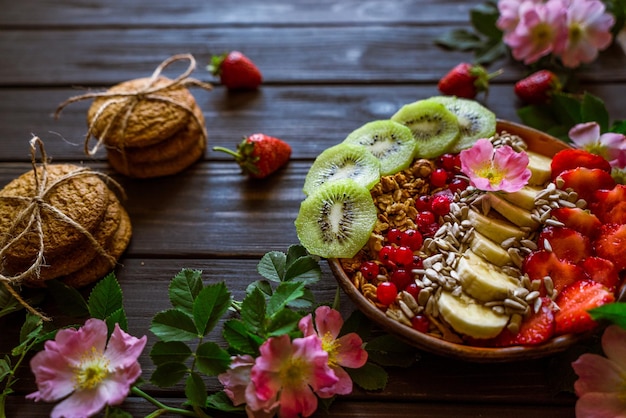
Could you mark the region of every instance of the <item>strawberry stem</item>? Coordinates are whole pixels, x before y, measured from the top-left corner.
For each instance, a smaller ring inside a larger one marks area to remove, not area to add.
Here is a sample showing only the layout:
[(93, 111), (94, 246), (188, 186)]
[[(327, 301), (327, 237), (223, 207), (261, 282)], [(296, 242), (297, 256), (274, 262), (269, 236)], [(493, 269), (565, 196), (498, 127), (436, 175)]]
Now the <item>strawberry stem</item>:
[(243, 158), (242, 154), (227, 148), (219, 146), (214, 146), (216, 147), (212, 147), (213, 151), (223, 152), (235, 157), (235, 159), (239, 161), (239, 160), (243, 159)]

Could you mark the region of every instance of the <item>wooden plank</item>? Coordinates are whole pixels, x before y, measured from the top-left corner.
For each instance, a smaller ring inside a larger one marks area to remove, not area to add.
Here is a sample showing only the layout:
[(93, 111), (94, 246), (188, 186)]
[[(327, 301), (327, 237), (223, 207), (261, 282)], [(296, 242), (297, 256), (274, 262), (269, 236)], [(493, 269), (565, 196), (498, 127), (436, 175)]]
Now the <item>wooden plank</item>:
[[(313, 159), (323, 150), (343, 140), (347, 134), (368, 121), (388, 118), (405, 103), (438, 94), (435, 84), (412, 84), (404, 86), (296, 86), (264, 87), (258, 92), (227, 94), (221, 86), (210, 92), (197, 89), (191, 91), (204, 111), (210, 146), (232, 147), (244, 136), (257, 131), (280, 137), (292, 145), (294, 160)], [(87, 132), (86, 113), (92, 100), (75, 103), (65, 108), (57, 120), (51, 116), (62, 101), (87, 90), (71, 89), (25, 89), (8, 88), (0, 90), (0, 161), (29, 161), (27, 142), (34, 133), (44, 140), (48, 154), (56, 161), (94, 161), (84, 155), (84, 136)], [(499, 118), (515, 121), (520, 121), (515, 112), (520, 105), (510, 84), (495, 84), (484, 104), (496, 112)], [(604, 99), (612, 119), (626, 119), (626, 108), (620, 104), (626, 95), (626, 84), (590, 84), (587, 91)], [(229, 156), (208, 150), (205, 155), (206, 160), (227, 160)], [(105, 161), (106, 152), (102, 150), (95, 156), (95, 160)]]
[[(467, 53), (454, 52), (446, 53), (433, 44), (434, 38), (455, 26), (401, 26), (370, 25), (366, 27), (273, 27), (257, 26), (237, 28), (113, 29), (90, 29), (33, 31), (29, 30), (3, 30), (0, 48), (3, 64), (0, 68), (0, 86), (73, 86), (80, 85), (97, 86), (113, 84), (130, 79), (150, 75), (160, 62), (172, 55), (188, 52), (194, 54), (200, 65), (195, 77), (210, 81), (212, 77), (204, 68), (211, 54), (233, 49), (242, 50), (256, 62), (263, 73), (266, 85), (289, 83), (314, 84), (324, 83), (361, 84), (381, 83), (388, 84), (419, 83), (433, 83), (460, 61), (471, 59)], [(610, 56), (604, 55), (597, 61), (580, 72), (582, 81), (604, 82), (621, 81), (626, 80), (626, 55), (615, 53)], [(505, 71), (499, 82), (518, 80), (525, 73), (523, 67), (507, 61), (499, 64)], [(176, 75), (183, 70), (173, 66), (170, 71)], [(23, 54), (24, 49), (38, 52), (35, 54)]]
[(234, 2), (222, 1), (201, 2), (196, 0), (160, 1), (138, 1), (128, 2), (123, 0), (73, 1), (33, 0), (23, 0), (19, 2), (4, 2), (0, 25), (13, 27), (22, 26), (30, 27), (51, 26), (135, 26), (156, 25), (179, 26), (206, 25), (277, 24), (316, 24), (322, 26), (337, 24), (389, 22), (398, 23), (420, 23), (436, 21), (466, 21), (469, 17), (469, 9), (479, 3), (478, 1), (448, 0), (390, 0), (366, 1), (351, 0), (345, 1), (323, 0), (311, 2), (295, 2), (288, 0), (274, 1), (270, 3), (248, 0)]

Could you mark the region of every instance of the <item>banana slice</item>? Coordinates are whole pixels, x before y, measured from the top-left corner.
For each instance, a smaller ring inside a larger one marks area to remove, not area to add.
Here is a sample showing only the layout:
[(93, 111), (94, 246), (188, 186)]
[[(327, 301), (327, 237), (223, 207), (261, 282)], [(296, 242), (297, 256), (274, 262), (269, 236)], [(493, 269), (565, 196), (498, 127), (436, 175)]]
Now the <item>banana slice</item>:
[(526, 210), (531, 211), (535, 208), (535, 200), (538, 193), (544, 189), (533, 186), (527, 185), (518, 191), (509, 193), (505, 192), (501, 192), (498, 194), (506, 200)]
[(461, 284), (464, 292), (476, 299), (485, 302), (505, 299), (508, 294), (520, 286), (519, 281), (497, 269), (490, 263), (470, 250), (466, 250), (463, 256), (459, 258), (456, 270), (459, 275)]
[(499, 267), (513, 263), (508, 252), (501, 247), (501, 245), (489, 239), (475, 230), (472, 234), (472, 237), (470, 243), (470, 249), (476, 254), (480, 256), (489, 262)]
[(509, 316), (497, 314), (491, 309), (484, 306), (474, 299), (466, 295), (462, 294), (458, 297), (449, 292), (444, 291), (440, 295), (438, 301), (438, 307), (440, 315), (454, 330), (460, 333), (474, 338), (483, 339), (493, 338), (499, 334), (509, 321)]
[(526, 151), (529, 159), (528, 167), (531, 172), (531, 176), (528, 182), (529, 184), (534, 185), (542, 186), (550, 180), (551, 174), (551, 158), (532, 151)]
[(521, 239), (525, 238), (527, 234), (517, 226), (505, 220), (486, 216), (471, 208), (468, 213), (467, 218), (475, 229), (477, 231), (486, 237), (498, 243), (500, 243), (509, 238), (516, 238)]
[(520, 227), (528, 227), (533, 230), (539, 227), (539, 222), (532, 218), (531, 212), (528, 211), (514, 204), (509, 202), (495, 193), (487, 193), (486, 197), (491, 208), (498, 212), (504, 217), (514, 224)]

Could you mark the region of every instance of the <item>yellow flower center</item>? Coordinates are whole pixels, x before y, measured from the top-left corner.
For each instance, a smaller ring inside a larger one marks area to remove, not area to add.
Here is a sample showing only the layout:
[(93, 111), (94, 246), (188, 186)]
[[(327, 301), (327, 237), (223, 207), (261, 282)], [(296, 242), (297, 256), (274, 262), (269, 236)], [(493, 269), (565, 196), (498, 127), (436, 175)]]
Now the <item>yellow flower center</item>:
[(583, 36), (583, 29), (579, 23), (575, 22), (574, 21), (569, 28), (569, 41), (574, 45), (578, 43), (581, 39)]
[(328, 353), (328, 364), (330, 367), (334, 367), (338, 365), (337, 360), (337, 353), (341, 345), (337, 340), (333, 338), (330, 332), (327, 332), (322, 338), (322, 349)]
[(493, 164), (489, 163), (484, 163), (476, 172), (477, 175), (482, 178), (488, 179), (491, 185), (499, 185), (502, 181), (504, 177), (504, 173), (497, 169)]
[(300, 358), (291, 357), (288, 361), (281, 369), (279, 373), (279, 377), (283, 387), (299, 387), (307, 375), (307, 371), (308, 367), (306, 362)]
[(94, 388), (108, 376), (109, 372), (109, 362), (107, 358), (103, 356), (101, 352), (97, 351), (95, 347), (92, 347), (91, 351), (84, 354), (79, 365), (73, 369), (75, 384), (74, 386), (76, 390), (89, 390)]
[(552, 30), (549, 24), (544, 22), (537, 25), (532, 29), (531, 35), (532, 43), (535, 45), (543, 47), (547, 46), (551, 42), (552, 36)]
[(586, 144), (583, 148), (585, 150), (593, 154), (596, 154), (601, 156), (608, 160), (609, 159), (607, 149), (607, 147), (603, 145), (598, 141), (597, 141)]

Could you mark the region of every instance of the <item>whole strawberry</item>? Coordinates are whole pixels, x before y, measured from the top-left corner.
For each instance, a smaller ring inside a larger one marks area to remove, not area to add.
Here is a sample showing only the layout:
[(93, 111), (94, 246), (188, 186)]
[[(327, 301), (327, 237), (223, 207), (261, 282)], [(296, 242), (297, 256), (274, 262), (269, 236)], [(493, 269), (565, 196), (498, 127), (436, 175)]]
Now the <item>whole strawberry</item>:
[(248, 175), (253, 178), (264, 178), (276, 171), (287, 163), (291, 155), (291, 148), (289, 144), (277, 138), (260, 133), (255, 133), (243, 139), (235, 151), (222, 147), (213, 147), (213, 151), (218, 151), (225, 152), (235, 157), (236, 162), (240, 165), (243, 173)]
[(448, 95), (470, 99), (474, 99), (479, 92), (487, 92), (489, 87), (489, 80), (502, 73), (499, 71), (489, 74), (483, 66), (475, 64), (471, 64), (466, 62), (462, 62), (457, 65), (448, 72), (438, 83), (438, 88), (441, 93)]
[(550, 99), (550, 97), (553, 93), (561, 91), (561, 82), (556, 74), (548, 70), (539, 70), (520, 80), (515, 84), (514, 89), (515, 94), (523, 101), (529, 104), (546, 104)]
[(222, 84), (227, 88), (231, 90), (253, 90), (258, 88), (262, 82), (262, 76), (260, 71), (256, 65), (247, 57), (237, 50), (211, 57), (211, 62), (206, 69), (216, 76), (219, 76)]

